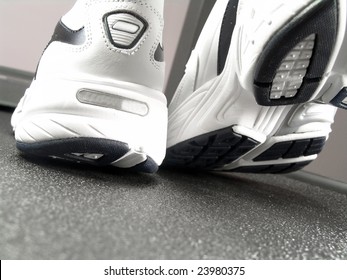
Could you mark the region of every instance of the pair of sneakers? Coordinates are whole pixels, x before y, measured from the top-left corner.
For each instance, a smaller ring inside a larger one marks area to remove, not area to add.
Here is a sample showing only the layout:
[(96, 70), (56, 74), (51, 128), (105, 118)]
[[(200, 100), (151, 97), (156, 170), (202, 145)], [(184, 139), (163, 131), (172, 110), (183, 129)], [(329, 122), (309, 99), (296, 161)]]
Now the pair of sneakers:
[(164, 61), (162, 42), (164, 0), (78, 0), (73, 8), (60, 20), (49, 43), (42, 56), (34, 80), (15, 110), (12, 120), (18, 150), (30, 155), (53, 158), (101, 166), (108, 165), (144, 172), (155, 172), (161, 163), (173, 166), (242, 172), (280, 173), (298, 170), (315, 159), (328, 138), (337, 108), (347, 109), (347, 57), (342, 48), (347, 47), (346, 26), (346, 2), (342, 0), (217, 0), (186, 66), (185, 74), (167, 110), (166, 98), (163, 93)]

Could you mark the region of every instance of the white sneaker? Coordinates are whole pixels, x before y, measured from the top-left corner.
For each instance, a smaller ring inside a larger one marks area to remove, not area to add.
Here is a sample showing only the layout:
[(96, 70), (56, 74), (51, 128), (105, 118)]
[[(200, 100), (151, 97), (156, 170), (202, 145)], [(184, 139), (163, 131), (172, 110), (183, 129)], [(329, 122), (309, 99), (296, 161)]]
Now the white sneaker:
[(186, 67), (186, 72), (169, 107), (168, 149), (166, 163), (170, 165), (218, 170), (230, 170), (240, 172), (283, 173), (297, 170), (314, 160), (322, 149), (329, 135), (337, 107), (347, 108), (347, 77), (346, 72), (347, 56), (342, 49), (347, 47), (346, 26), (346, 1), (334, 0), (253, 0), (218, 0), (208, 19)]
[(165, 156), (167, 127), (167, 114), (166, 99), (162, 92), (163, 88), (164, 68), (162, 44), (163, 16), (163, 0), (143, 1), (78, 0), (75, 6), (59, 22), (48, 46), (45, 50), (38, 67), (35, 79), (25, 93), (12, 118), (18, 150), (30, 155), (54, 158), (97, 165), (110, 165), (122, 168), (130, 168), (145, 172), (155, 172)]

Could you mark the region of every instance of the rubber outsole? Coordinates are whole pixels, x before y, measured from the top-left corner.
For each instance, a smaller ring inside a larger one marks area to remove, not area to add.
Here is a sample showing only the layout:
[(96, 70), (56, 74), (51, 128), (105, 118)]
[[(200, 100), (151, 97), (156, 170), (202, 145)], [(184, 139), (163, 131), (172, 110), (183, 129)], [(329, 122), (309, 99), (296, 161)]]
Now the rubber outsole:
[[(254, 93), (257, 103), (264, 106), (275, 106), (297, 104), (304, 103), (310, 100), (318, 87), (331, 57), (337, 36), (338, 20), (338, 5), (336, 0), (322, 0), (318, 1), (314, 1), (300, 13), (278, 31), (270, 40), (265, 47), (259, 59), (255, 70), (254, 81)], [(312, 56), (301, 86), (295, 96), (270, 99), (273, 82), (282, 62), (295, 47), (306, 38), (312, 35), (314, 34), (316, 38)]]
[[(15, 142), (18, 150), (31, 157), (36, 158), (38, 157), (43, 158), (47, 158), (60, 160), (64, 160), (81, 164), (87, 164), (97, 166), (108, 166), (125, 156), (130, 150), (127, 144), (118, 141), (105, 139), (93, 138), (84, 138), (74, 138), (54, 140), (41, 142), (31, 143)], [(127, 168), (127, 170), (131, 170), (136, 172), (153, 173), (158, 170), (158, 165), (147, 155), (147, 160), (133, 167)], [(88, 158), (76, 155), (79, 154), (100, 154), (102, 157), (95, 159)]]
[(205, 134), (180, 143), (168, 149), (166, 158), (164, 162), (165, 165), (174, 166), (181, 166), (191, 168), (197, 168), (212, 169), (219, 168), (237, 159), (241, 156), (255, 148), (259, 143), (253, 139), (233, 132), (232, 128), (227, 128)]
[[(261, 144), (252, 138), (235, 133), (231, 127), (223, 129), (195, 137), (175, 145), (167, 150), (167, 154), (163, 165), (185, 168), (213, 170), (221, 169), (224, 171), (262, 173), (287, 173), (299, 170), (313, 161), (311, 160), (302, 161), (300, 158), (298, 162), (290, 163), (283, 163), (283, 160), (290, 159), (294, 159), (316, 155), (322, 151), (326, 141), (326, 137), (320, 137), (280, 142), (275, 144), (265, 151), (253, 159), (254, 165), (237, 167), (229, 170), (223, 166), (236, 162), (246, 154), (256, 148)], [(272, 162), (280, 159), (278, 165)]]
[(267, 165), (251, 166), (247, 166), (234, 169), (233, 172), (246, 173), (261, 173), (265, 174), (269, 173), (274, 174), (282, 174), (294, 172), (299, 170), (303, 168), (312, 162), (313, 161), (305, 161), (303, 162), (293, 163), (287, 164)]
[(319, 138), (305, 139), (293, 141), (280, 142), (275, 144), (270, 148), (254, 159), (254, 161), (263, 161), (276, 160), (281, 158), (284, 159), (297, 158), (303, 156), (309, 156), (319, 154), (322, 150), (324, 146), (326, 141), (326, 137), (317, 137)]

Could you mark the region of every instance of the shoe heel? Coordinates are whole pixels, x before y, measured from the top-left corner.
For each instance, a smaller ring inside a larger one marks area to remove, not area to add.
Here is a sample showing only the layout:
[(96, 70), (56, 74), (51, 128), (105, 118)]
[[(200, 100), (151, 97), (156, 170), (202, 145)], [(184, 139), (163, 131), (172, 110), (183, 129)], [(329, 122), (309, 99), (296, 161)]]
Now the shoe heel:
[(337, 37), (338, 19), (338, 6), (337, 1), (324, 0), (322, 1), (314, 1), (278, 31), (266, 45), (258, 61), (254, 77), (254, 92), (257, 103), (264, 106), (273, 106), (297, 104), (309, 101), (313, 96), (321, 81), (331, 57)]
[[(161, 93), (142, 86), (121, 82), (110, 85), (62, 80), (43, 83), (34, 82), (29, 89), (29, 97), (25, 102), (25, 108), (30, 108), (16, 114), (17, 124), (15, 128), (15, 135), (18, 149), (25, 153), (37, 156), (63, 159), (71, 161), (88, 163), (96, 165), (113, 165), (118, 167), (127, 168), (135, 167), (141, 164), (147, 172), (154, 172), (164, 159), (166, 146), (167, 114), (165, 99)], [(58, 85), (52, 88), (52, 84)]]

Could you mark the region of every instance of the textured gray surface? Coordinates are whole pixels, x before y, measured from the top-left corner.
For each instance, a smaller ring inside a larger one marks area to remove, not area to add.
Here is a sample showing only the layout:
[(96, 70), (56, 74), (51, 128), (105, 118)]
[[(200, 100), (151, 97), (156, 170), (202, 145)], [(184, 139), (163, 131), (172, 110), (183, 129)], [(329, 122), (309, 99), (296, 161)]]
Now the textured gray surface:
[(0, 153), (0, 259), (7, 259), (283, 259), (347, 259), (347, 195), (321, 188), (281, 176), (267, 175), (220, 175), (204, 173), (187, 173), (164, 169), (155, 175), (134, 174), (110, 169), (104, 170), (23, 159), (16, 150), (10, 126), (10, 112), (0, 111)]

